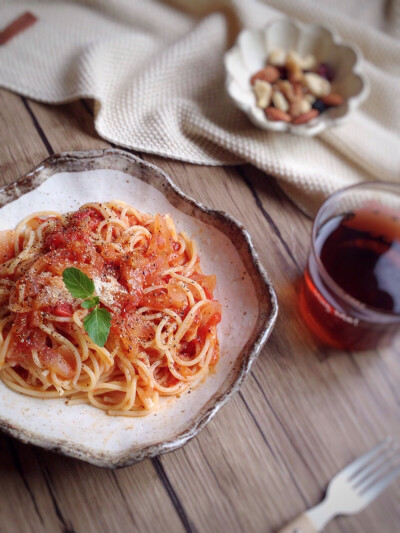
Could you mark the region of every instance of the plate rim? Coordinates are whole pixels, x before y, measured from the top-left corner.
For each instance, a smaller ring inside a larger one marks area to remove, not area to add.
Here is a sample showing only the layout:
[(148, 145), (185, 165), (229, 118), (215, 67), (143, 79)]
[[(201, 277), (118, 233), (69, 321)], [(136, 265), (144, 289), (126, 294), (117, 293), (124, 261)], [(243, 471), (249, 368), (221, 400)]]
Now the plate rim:
[[(157, 184), (146, 180), (141, 174), (133, 176), (128, 168), (123, 171), (142, 181), (146, 182), (157, 189), (174, 205), (167, 193), (168, 188), (178, 200), (183, 201), (183, 205), (190, 206), (194, 212), (200, 214), (203, 221), (216, 228), (229, 238), (243, 261), (248, 259), (254, 271), (249, 274), (256, 293), (259, 310), (254, 341), (248, 346), (249, 338), (238, 356), (240, 363), (231, 383), (223, 393), (217, 391), (205, 404), (191, 424), (177, 435), (167, 440), (140, 448), (132, 447), (116, 454), (85, 452), (77, 445), (65, 441), (57, 442), (44, 440), (30, 432), (13, 426), (0, 417), (0, 430), (25, 443), (34, 445), (91, 463), (97, 466), (109, 468), (119, 468), (178, 449), (198, 434), (205, 426), (239, 389), (268, 338), (275, 324), (278, 312), (278, 303), (274, 288), (266, 271), (260, 260), (250, 235), (241, 222), (226, 212), (211, 208), (196, 200), (184, 192), (165, 171), (153, 164), (149, 163), (130, 153), (120, 149), (108, 148), (97, 150), (63, 152), (51, 155), (19, 179), (0, 188), (0, 208), (38, 187), (53, 175), (62, 172), (73, 172), (73, 170), (57, 168), (70, 163), (81, 164), (100, 161), (109, 156), (124, 159), (130, 165), (153, 171), (160, 180)], [(244, 252), (239, 250), (230, 237), (229, 232), (239, 234), (245, 246)], [(256, 282), (263, 291), (261, 296), (257, 290)], [(190, 216), (194, 216), (180, 207), (175, 206)], [(81, 168), (74, 171), (90, 170), (90, 168)]]

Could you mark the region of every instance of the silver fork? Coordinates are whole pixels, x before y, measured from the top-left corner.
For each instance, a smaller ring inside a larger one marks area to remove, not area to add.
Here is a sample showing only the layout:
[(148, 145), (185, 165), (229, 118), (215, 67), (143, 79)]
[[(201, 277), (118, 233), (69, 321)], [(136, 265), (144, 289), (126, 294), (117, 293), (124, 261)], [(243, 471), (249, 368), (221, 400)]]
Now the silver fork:
[(400, 451), (397, 445), (391, 438), (387, 438), (377, 446), (348, 465), (335, 476), (331, 480), (328, 486), (325, 498), (321, 503), (302, 514), (279, 531), (278, 533), (315, 533), (322, 530), (331, 519), (338, 515), (345, 515), (358, 513), (369, 504), (394, 481), (400, 473)]

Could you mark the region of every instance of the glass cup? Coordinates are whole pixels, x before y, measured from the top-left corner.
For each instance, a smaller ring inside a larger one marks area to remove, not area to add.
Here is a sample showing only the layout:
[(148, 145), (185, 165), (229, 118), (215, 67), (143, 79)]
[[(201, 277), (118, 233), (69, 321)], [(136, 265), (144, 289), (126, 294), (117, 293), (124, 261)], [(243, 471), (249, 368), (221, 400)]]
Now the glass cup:
[(302, 316), (312, 333), (325, 345), (339, 349), (363, 350), (389, 344), (396, 333), (400, 331), (400, 184), (376, 182), (352, 186), (338, 191), (325, 201), (318, 212), (313, 225), (311, 249), (300, 292), (300, 308)]

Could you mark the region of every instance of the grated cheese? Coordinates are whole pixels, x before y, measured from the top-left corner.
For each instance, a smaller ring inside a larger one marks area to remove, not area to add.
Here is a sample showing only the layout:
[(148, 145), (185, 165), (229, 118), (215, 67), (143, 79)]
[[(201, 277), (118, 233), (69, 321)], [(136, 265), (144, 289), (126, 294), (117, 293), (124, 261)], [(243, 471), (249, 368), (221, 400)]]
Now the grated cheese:
[(115, 296), (121, 293), (127, 293), (126, 289), (113, 278), (108, 276), (107, 281), (104, 281), (96, 276), (93, 280), (95, 286), (95, 290), (97, 295), (102, 303), (110, 307), (115, 301)]

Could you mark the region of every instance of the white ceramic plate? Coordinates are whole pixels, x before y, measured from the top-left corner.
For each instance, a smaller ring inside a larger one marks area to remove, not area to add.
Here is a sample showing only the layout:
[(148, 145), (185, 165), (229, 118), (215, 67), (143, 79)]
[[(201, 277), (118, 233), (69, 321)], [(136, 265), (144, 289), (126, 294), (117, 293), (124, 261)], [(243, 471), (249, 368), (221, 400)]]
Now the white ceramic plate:
[(142, 418), (112, 417), (89, 405), (67, 406), (64, 399), (48, 400), (30, 398), (12, 391), (0, 381), (0, 428), (21, 440), (64, 453), (100, 466), (113, 467), (123, 466), (179, 447), (196, 434), (239, 387), (272, 329), (277, 313), (277, 306), (275, 294), (264, 270), (259, 263), (249, 236), (240, 224), (224, 213), (211, 210), (197, 203), (180, 191), (163, 171), (125, 152), (116, 150), (90, 151), (52, 156), (16, 183), (0, 189), (0, 230), (12, 228), (25, 216), (34, 211), (49, 209), (64, 212), (71, 211), (88, 202), (121, 199), (148, 213), (170, 213), (176, 222), (178, 231), (184, 230), (197, 241), (204, 273), (217, 274), (216, 298), (223, 304), (223, 318), (218, 330), (221, 357), (214, 374), (178, 399), (166, 399), (157, 411)]

